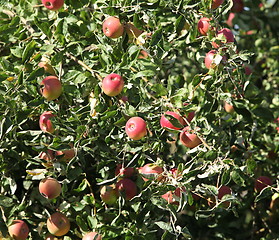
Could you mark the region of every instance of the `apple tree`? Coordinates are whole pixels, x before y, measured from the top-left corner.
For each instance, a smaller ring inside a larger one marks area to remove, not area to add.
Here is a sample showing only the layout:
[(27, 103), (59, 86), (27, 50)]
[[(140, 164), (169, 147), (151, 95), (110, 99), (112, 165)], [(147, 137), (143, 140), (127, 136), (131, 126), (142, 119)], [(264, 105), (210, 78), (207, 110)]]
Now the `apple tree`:
[(278, 155), (279, 124), (278, 69), (279, 40), (278, 35), (278, 1), (219, 0), (149, 0), (145, 1), (123, 0), (104, 1), (100, 0), (0, 0), (0, 140), (0, 239), (126, 239), (279, 239), (279, 194), (277, 174), (279, 170)]

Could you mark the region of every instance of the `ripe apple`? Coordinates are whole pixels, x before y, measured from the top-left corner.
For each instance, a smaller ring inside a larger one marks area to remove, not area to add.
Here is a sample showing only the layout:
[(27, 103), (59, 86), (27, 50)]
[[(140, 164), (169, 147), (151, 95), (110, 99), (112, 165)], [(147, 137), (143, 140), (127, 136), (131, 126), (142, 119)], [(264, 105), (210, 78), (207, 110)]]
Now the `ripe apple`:
[(205, 67), (209, 69), (213, 69), (217, 67), (216, 66), (220, 65), (223, 66), (220, 64), (224, 62), (228, 59), (224, 56), (222, 56), (221, 62), (218, 62), (218, 58), (216, 63), (215, 61), (216, 61), (217, 52), (216, 50), (212, 50), (208, 52), (205, 57), (204, 64), (205, 62)]
[(53, 199), (57, 197), (61, 194), (61, 185), (57, 180), (53, 178), (48, 177), (46, 178), (41, 180), (39, 184), (39, 191), (41, 194), (43, 196), (48, 199)]
[(147, 133), (147, 129), (145, 120), (144, 120), (140, 117), (132, 117), (126, 122), (125, 129), (126, 133), (128, 136), (130, 138), (134, 140), (139, 140), (143, 138)]
[(140, 59), (144, 59), (148, 58), (149, 55), (148, 54), (145, 50), (141, 50), (138, 57)]
[(102, 237), (99, 233), (95, 232), (91, 232), (87, 233), (87, 234), (83, 236), (82, 240), (102, 240)]
[[(160, 122), (161, 127), (167, 129), (179, 130), (180, 129), (184, 127), (182, 126), (186, 125), (186, 122), (184, 120), (178, 113), (170, 111), (165, 112), (161, 117)], [(171, 122), (166, 116), (167, 115), (177, 119), (181, 125), (180, 127), (176, 126), (174, 126)]]
[[(229, 187), (224, 185), (222, 186), (218, 189), (218, 193), (217, 198), (220, 200), (222, 200), (223, 196), (228, 195), (228, 194), (231, 195), (232, 193), (232, 189)], [(222, 206), (226, 207), (226, 208), (230, 206), (230, 202), (228, 201), (226, 201), (222, 203)]]
[(228, 18), (226, 22), (228, 26), (232, 27), (233, 25), (233, 20), (235, 16), (235, 13), (231, 13), (233, 12), (229, 13), (229, 14)]
[(126, 200), (130, 200), (135, 196), (137, 195), (137, 187), (136, 183), (131, 180), (127, 178), (124, 178), (120, 180), (116, 183), (116, 190), (118, 194), (124, 194)]
[(103, 79), (102, 84), (102, 88), (105, 94), (109, 96), (115, 96), (119, 94), (123, 89), (124, 85), (124, 81), (122, 77), (120, 75), (113, 73), (108, 75)]
[(120, 177), (123, 178), (132, 178), (136, 173), (136, 169), (132, 167), (125, 167), (121, 164), (118, 164), (115, 170), (115, 175)]
[(261, 176), (257, 178), (255, 182), (254, 187), (255, 191), (258, 192), (263, 191), (261, 190), (268, 186), (271, 186), (273, 183), (271, 179), (269, 177), (265, 176)]
[(46, 111), (42, 113), (39, 120), (39, 124), (40, 128), (43, 132), (54, 133), (55, 130), (51, 120), (51, 118), (55, 116), (51, 111)]
[(192, 133), (189, 127), (190, 126), (188, 126), (184, 128), (180, 134), (180, 140), (182, 144), (189, 148), (193, 148), (197, 146), (202, 143), (198, 136), (196, 134)]
[(56, 151), (55, 154), (57, 158), (58, 155), (58, 159), (62, 161), (66, 161), (67, 162), (74, 158), (76, 154), (76, 150), (72, 147), (71, 149), (68, 149), (60, 151)]
[[(221, 35), (225, 35), (223, 36), (227, 39), (226, 40), (225, 42), (221, 41), (223, 43), (221, 44), (232, 42), (234, 42), (234, 36), (231, 30), (227, 28), (224, 28), (220, 30), (217, 33), (217, 37)], [(212, 46), (215, 48), (219, 48), (221, 46), (219, 45), (214, 42), (212, 42)]]
[(233, 105), (230, 104), (225, 101), (224, 102), (224, 108), (226, 112), (231, 114), (234, 113), (235, 110), (234, 109)]
[(66, 234), (70, 229), (70, 222), (66, 215), (60, 212), (55, 212), (48, 218), (47, 223), (47, 228), (50, 233), (56, 236), (62, 236)]
[(231, 11), (235, 13), (239, 13), (243, 11), (244, 9), (244, 5), (243, 0), (233, 0), (233, 8), (232, 6)]
[(38, 158), (46, 161), (51, 161), (55, 159), (55, 154), (54, 156), (55, 152), (52, 150), (49, 149), (45, 152), (40, 152), (38, 156)]
[(135, 24), (130, 23), (126, 23), (128, 24), (125, 24), (124, 28), (129, 38), (130, 39), (134, 39), (138, 37), (138, 36), (142, 34), (143, 31), (138, 29), (138, 28), (133, 25)]
[(149, 163), (143, 166), (144, 167), (139, 168), (139, 173), (143, 175), (143, 179), (144, 181), (148, 181), (151, 177), (151, 179), (155, 179), (157, 181), (161, 181), (163, 178), (162, 173), (164, 172), (163, 168), (157, 165), (152, 163)]
[(45, 72), (46, 72), (52, 75), (56, 76), (56, 73), (53, 67), (47, 62), (41, 61), (41, 63), (40, 61), (38, 65), (40, 68), (44, 68)]
[(183, 189), (180, 187), (176, 188), (173, 192), (171, 191), (169, 191), (161, 196), (164, 199), (169, 203), (167, 204), (172, 204), (177, 205), (180, 203), (175, 199), (174, 195), (175, 196), (179, 198), (181, 198), (182, 191), (186, 192), (185, 191), (185, 189)]
[(27, 238), (29, 234), (29, 228), (27, 224), (22, 220), (13, 220), (11, 224), (11, 225), (8, 226), (8, 230), (9, 234), (13, 239), (18, 240), (23, 240), (27, 239)]
[(224, 0), (212, 0), (212, 3), (211, 8), (214, 9), (218, 8), (219, 6), (223, 4)]
[(62, 92), (62, 85), (59, 79), (55, 76), (49, 76), (45, 78), (44, 78), (41, 83), (41, 94), (49, 101), (57, 99), (60, 96)]
[(104, 34), (108, 37), (113, 38), (118, 38), (123, 35), (124, 30), (124, 26), (123, 25), (117, 17), (116, 17), (111, 16), (107, 18), (103, 23), (102, 29)]
[(212, 20), (206, 17), (202, 17), (198, 22), (198, 31), (203, 35), (207, 35), (207, 32), (210, 30), (211, 26), (210, 21)]
[(42, 0), (42, 4), (47, 8), (50, 10), (56, 10), (60, 9), (63, 5), (64, 4), (64, 0)]
[(100, 192), (100, 196), (103, 202), (104, 202), (109, 205), (114, 205), (116, 203), (118, 196), (117, 192), (115, 188), (115, 186), (113, 183), (112, 185), (104, 186), (101, 187)]

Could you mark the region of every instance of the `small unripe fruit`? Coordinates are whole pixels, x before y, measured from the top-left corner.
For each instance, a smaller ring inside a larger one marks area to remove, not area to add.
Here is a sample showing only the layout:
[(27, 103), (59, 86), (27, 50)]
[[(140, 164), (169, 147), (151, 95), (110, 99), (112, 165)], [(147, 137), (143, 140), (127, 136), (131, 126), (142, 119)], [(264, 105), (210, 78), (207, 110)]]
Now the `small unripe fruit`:
[(9, 234), (13, 239), (18, 240), (26, 240), (28, 236), (29, 232), (29, 230), (28, 226), (24, 221), (20, 220), (13, 220), (12, 224), (8, 226), (8, 230)]
[(45, 178), (40, 181), (39, 187), (39, 191), (41, 194), (43, 196), (48, 199), (53, 199), (57, 197), (61, 194), (61, 185), (56, 179), (52, 178)]
[[(170, 111), (167, 111), (166, 113), (161, 116), (160, 123), (161, 127), (164, 128), (168, 129), (169, 127), (169, 129), (178, 130), (182, 128), (184, 127), (182, 126), (186, 125), (186, 122), (184, 120), (178, 113)], [(171, 122), (166, 116), (167, 115), (171, 117), (176, 118), (181, 125), (180, 127), (176, 126), (174, 126)]]
[(87, 233), (87, 234), (83, 236), (82, 240), (102, 240), (102, 237), (99, 233), (95, 232), (89, 232), (91, 233)]
[(50, 233), (56, 236), (62, 236), (66, 234), (67, 234), (70, 229), (70, 222), (69, 220), (63, 213), (59, 212), (55, 212), (48, 218), (47, 223), (47, 228)]
[(135, 183), (131, 180), (127, 178), (126, 178), (119, 180), (116, 184), (116, 192), (117, 190), (118, 194), (122, 194), (124, 195), (126, 200), (130, 200), (135, 196), (137, 195), (137, 187)]
[(143, 138), (147, 133), (147, 130), (146, 123), (142, 118), (138, 117), (132, 117), (126, 122), (125, 129), (126, 133), (128, 136), (130, 138), (134, 140), (139, 140)]
[(45, 112), (41, 114), (39, 121), (39, 124), (40, 128), (43, 132), (54, 133), (55, 130), (51, 120), (51, 118), (55, 116), (51, 111), (45, 111)]
[(62, 85), (59, 79), (55, 76), (49, 76), (45, 78), (44, 78), (41, 83), (41, 94), (49, 101), (57, 99), (60, 96), (62, 92)]
[(103, 23), (103, 24), (102, 28), (104, 33), (107, 37), (114, 38), (118, 38), (123, 35), (124, 30), (124, 26), (123, 25), (118, 18), (111, 16), (110, 15)]
[(60, 9), (63, 5), (64, 4), (64, 0), (42, 0), (42, 4), (47, 8), (50, 10), (54, 10), (52, 11)]
[(120, 75), (113, 73), (108, 75), (103, 79), (102, 84), (102, 88), (105, 94), (109, 96), (114, 96), (118, 95), (122, 91), (124, 86), (124, 82), (123, 78)]
[(182, 144), (189, 148), (193, 148), (197, 146), (202, 143), (198, 136), (196, 134), (192, 133), (191, 132), (190, 128), (188, 126), (184, 128), (180, 134), (180, 140)]

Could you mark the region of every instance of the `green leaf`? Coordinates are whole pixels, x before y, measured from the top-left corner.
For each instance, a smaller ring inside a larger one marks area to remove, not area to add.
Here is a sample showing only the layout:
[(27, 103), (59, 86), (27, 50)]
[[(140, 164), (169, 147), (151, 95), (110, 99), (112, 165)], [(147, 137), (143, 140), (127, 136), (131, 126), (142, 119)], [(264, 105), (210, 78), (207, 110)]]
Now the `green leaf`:
[(241, 176), (241, 172), (237, 170), (233, 170), (235, 171), (232, 171), (231, 176), (233, 181), (240, 186), (245, 186), (245, 179)]
[(25, 48), (22, 55), (22, 61), (23, 63), (27, 63), (29, 61), (35, 50), (36, 45), (37, 45), (36, 41), (32, 40)]

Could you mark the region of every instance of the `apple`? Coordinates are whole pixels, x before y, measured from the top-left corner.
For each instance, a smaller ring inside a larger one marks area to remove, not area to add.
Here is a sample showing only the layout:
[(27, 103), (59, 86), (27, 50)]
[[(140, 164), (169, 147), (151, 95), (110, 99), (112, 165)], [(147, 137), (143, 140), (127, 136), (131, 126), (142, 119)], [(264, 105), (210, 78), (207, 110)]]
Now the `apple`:
[(56, 73), (54, 69), (49, 63), (42, 61), (41, 62), (40, 61), (38, 65), (40, 68), (44, 68), (44, 71), (52, 75), (56, 76)]
[(131, 117), (126, 123), (125, 127), (125, 131), (129, 138), (133, 139), (134, 140), (139, 140), (143, 138), (147, 133), (147, 129), (145, 120), (140, 117)]
[(233, 25), (233, 20), (235, 16), (235, 13), (231, 13), (233, 12), (229, 13), (229, 14), (228, 18), (226, 22), (228, 26), (232, 27)]
[(265, 176), (262, 176), (258, 177), (255, 181), (254, 188), (256, 192), (258, 192), (262, 191), (265, 187), (270, 186), (274, 183), (272, 181), (269, 177)]
[(43, 196), (48, 199), (53, 199), (57, 197), (61, 194), (61, 185), (57, 180), (53, 178), (48, 177), (46, 178), (41, 180), (39, 184), (39, 191), (41, 194)]
[(64, 4), (64, 0), (42, 0), (42, 4), (47, 8), (50, 10), (56, 10), (60, 9), (63, 5)]
[(134, 39), (138, 37), (138, 36), (142, 34), (143, 31), (138, 29), (139, 28), (136, 28), (132, 23), (128, 23), (124, 25), (124, 28), (129, 38), (130, 39)]
[(62, 85), (60, 81), (57, 77), (58, 76), (49, 76), (45, 78), (44, 78), (41, 83), (41, 93), (45, 99), (49, 101), (57, 99), (61, 94), (62, 92)]
[(39, 124), (40, 128), (43, 132), (54, 133), (55, 130), (51, 120), (51, 117), (52, 119), (55, 115), (50, 111), (46, 111), (42, 113), (39, 120)]
[(202, 143), (202, 142), (196, 134), (192, 133), (190, 132), (192, 132), (189, 127), (190, 126), (188, 126), (184, 128), (180, 134), (180, 140), (183, 145), (189, 148), (193, 148), (197, 146)]
[[(186, 122), (184, 120), (178, 113), (170, 111), (165, 112), (161, 117), (160, 122), (161, 127), (167, 129), (179, 130), (180, 129), (184, 127), (182, 126), (186, 125)], [(171, 121), (165, 116), (167, 115), (177, 119), (178, 121), (181, 125), (181, 127), (175, 126), (171, 123)]]
[(102, 28), (103, 32), (107, 37), (114, 38), (118, 38), (123, 35), (124, 31), (124, 27), (122, 23), (120, 22), (119, 18), (111, 16), (110, 15), (103, 23)]
[(56, 236), (49, 234), (48, 235), (47, 233), (46, 238), (45, 240), (59, 240)]
[(72, 147), (71, 149), (68, 149), (60, 151), (57, 151), (55, 152), (56, 158), (57, 156), (59, 160), (68, 162), (69, 161), (75, 157), (76, 153), (76, 152), (75, 148)]
[(60, 212), (55, 212), (48, 218), (47, 223), (47, 228), (50, 233), (56, 236), (62, 236), (66, 234), (70, 229), (70, 222), (66, 215)]
[(252, 74), (252, 69), (248, 66), (244, 66), (245, 75), (246, 75), (248, 76)]
[(234, 113), (235, 110), (234, 109), (233, 105), (230, 104), (225, 101), (224, 102), (224, 108), (226, 112), (231, 114)]
[[(224, 28), (220, 30), (217, 33), (217, 38), (220, 35), (224, 35), (226, 39), (226, 41), (224, 42), (222, 42), (222, 44), (232, 42), (234, 42), (235, 39), (233, 34), (231, 30), (227, 28)], [(215, 48), (219, 48), (221, 46), (219, 45), (214, 42), (212, 42), (212, 46)]]
[(144, 59), (148, 58), (149, 55), (148, 54), (145, 50), (141, 50), (139, 54), (138, 59)]
[(223, 4), (224, 0), (212, 0), (212, 3), (211, 8), (214, 9), (218, 8), (219, 6)]
[(105, 94), (109, 96), (114, 96), (118, 95), (122, 91), (124, 86), (124, 82), (123, 78), (120, 75), (113, 73), (108, 75), (103, 79), (102, 84), (102, 88)]
[(27, 238), (29, 234), (29, 228), (27, 224), (22, 220), (13, 220), (11, 224), (11, 225), (8, 226), (8, 230), (9, 234), (13, 239), (18, 240), (23, 240), (27, 239)]
[(144, 167), (139, 168), (139, 173), (143, 175), (143, 179), (144, 181), (148, 181), (151, 177), (151, 179), (155, 179), (157, 181), (161, 181), (163, 178), (162, 174), (164, 171), (162, 167), (152, 163), (149, 163), (143, 166)]
[(118, 196), (117, 192), (115, 188), (115, 186), (113, 183), (112, 185), (104, 186), (101, 187), (100, 192), (100, 196), (103, 202), (104, 202), (109, 205), (114, 205), (116, 203)]
[(169, 203), (167, 204), (173, 204), (177, 205), (180, 203), (175, 199), (174, 195), (175, 196), (179, 198), (181, 198), (181, 193), (182, 195), (181, 191), (184, 191), (185, 193), (185, 189), (183, 189), (180, 187), (176, 188), (173, 192), (171, 191), (169, 191), (161, 196), (164, 199)]
[(40, 152), (38, 156), (38, 158), (46, 161), (51, 161), (55, 159), (55, 152), (52, 150), (49, 149), (45, 152)]
[(136, 173), (136, 169), (132, 167), (125, 167), (121, 164), (118, 164), (115, 170), (115, 175), (123, 178), (129, 178), (133, 177)]
[(233, 0), (233, 8), (232, 6), (231, 11), (235, 13), (239, 13), (243, 11), (244, 9), (244, 5), (243, 0)]
[(210, 50), (206, 55), (204, 61), (205, 67), (208, 69), (214, 69), (219, 65), (223, 66), (222, 65), (221, 63), (225, 62), (228, 59), (224, 56), (222, 56), (221, 62), (218, 63), (217, 61), (215, 64), (216, 57), (217, 55), (217, 51), (215, 50)]
[(135, 196), (137, 195), (137, 187), (136, 183), (132, 181), (133, 180), (126, 178), (124, 178), (120, 180), (116, 183), (116, 190), (118, 194), (124, 194), (126, 200), (130, 200)]
[(211, 28), (210, 21), (212, 20), (206, 17), (202, 17), (198, 22), (198, 31), (203, 35), (207, 35), (207, 33), (210, 29)]
[[(228, 195), (228, 194), (231, 195), (232, 193), (232, 189), (229, 187), (224, 185), (222, 186), (218, 189), (218, 193), (217, 198), (220, 200), (222, 200), (223, 196)], [(230, 206), (230, 202), (228, 201), (226, 201), (222, 203), (222, 206), (226, 207), (226, 208)]]
[(91, 232), (87, 233), (87, 234), (83, 236), (82, 240), (102, 240), (102, 237), (99, 233), (95, 232)]

